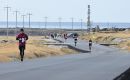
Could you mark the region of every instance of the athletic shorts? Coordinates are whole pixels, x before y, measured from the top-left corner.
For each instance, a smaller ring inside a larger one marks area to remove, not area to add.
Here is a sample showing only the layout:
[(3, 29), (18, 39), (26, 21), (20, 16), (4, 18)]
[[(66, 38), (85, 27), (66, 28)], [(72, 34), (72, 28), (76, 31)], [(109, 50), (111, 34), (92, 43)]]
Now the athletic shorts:
[(89, 45), (90, 46), (92, 46), (91, 42)]
[(19, 46), (19, 50), (24, 49), (25, 51), (26, 47), (24, 46)]

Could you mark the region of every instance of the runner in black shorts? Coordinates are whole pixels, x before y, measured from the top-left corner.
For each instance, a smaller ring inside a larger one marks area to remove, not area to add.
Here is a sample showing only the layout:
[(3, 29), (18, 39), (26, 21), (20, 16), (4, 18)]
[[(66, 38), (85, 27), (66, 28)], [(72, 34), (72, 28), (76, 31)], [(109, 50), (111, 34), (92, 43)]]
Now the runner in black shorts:
[(92, 40), (90, 38), (89, 43), (89, 49), (91, 52), (92, 44)]
[(74, 38), (75, 46), (77, 45), (77, 37)]
[(73, 36), (75, 45), (76, 47), (77, 45), (78, 38), (77, 40), (78, 37), (78, 34), (76, 32)]
[(20, 53), (21, 61), (23, 61), (24, 55), (24, 51), (26, 47), (26, 40), (28, 40), (28, 36), (25, 34), (23, 29), (21, 29), (19, 34), (16, 36), (16, 40), (19, 40), (19, 49)]

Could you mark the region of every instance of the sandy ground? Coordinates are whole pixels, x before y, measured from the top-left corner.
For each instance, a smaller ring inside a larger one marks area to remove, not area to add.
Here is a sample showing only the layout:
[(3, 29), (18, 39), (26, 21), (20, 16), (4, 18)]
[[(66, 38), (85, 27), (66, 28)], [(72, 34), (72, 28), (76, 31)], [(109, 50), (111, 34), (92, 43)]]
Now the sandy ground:
[[(47, 42), (49, 43), (50, 42), (55, 42), (52, 40), (48, 39), (44, 39), (44, 37), (36, 36), (32, 37), (31, 36), (27, 42), (25, 54), (25, 58), (28, 59), (34, 59), (32, 58), (46, 57), (51, 56), (62, 55), (76, 53), (77, 53), (77, 52), (73, 50), (68, 48), (69, 47), (63, 46), (49, 46), (41, 44)], [(15, 37), (10, 37), (8, 38), (9, 40), (10, 41), (6, 42), (7, 38), (6, 37), (0, 36), (0, 62), (5, 62), (17, 60), (19, 59), (19, 54), (18, 45), (18, 41), (15, 40)]]

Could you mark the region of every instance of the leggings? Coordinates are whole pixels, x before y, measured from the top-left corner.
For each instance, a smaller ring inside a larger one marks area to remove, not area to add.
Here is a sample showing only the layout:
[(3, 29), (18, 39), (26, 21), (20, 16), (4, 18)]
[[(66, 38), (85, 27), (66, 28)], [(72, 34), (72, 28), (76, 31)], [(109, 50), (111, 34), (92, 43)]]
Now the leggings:
[(25, 46), (19, 46), (20, 54), (21, 58), (24, 58), (24, 54)]

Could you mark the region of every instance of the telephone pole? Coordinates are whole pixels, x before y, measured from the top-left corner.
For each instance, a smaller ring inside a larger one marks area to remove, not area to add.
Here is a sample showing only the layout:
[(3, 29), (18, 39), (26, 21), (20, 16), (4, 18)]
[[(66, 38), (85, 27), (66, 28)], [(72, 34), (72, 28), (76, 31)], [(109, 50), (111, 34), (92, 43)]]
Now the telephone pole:
[(22, 15), (23, 21), (23, 28), (25, 28), (25, 25), (24, 20), (26, 15)]
[(9, 18), (8, 17), (9, 9), (12, 7), (7, 7), (9, 6), (5, 7), (7, 11), (7, 41), (8, 39), (8, 31), (9, 33), (8, 28), (9, 28), (8, 23), (9, 22), (8, 20)]
[(29, 34), (30, 36), (31, 26), (31, 15), (33, 14), (30, 13), (28, 14), (29, 18)]
[(44, 17), (45, 19), (45, 24), (44, 22), (45, 26), (45, 30), (47, 27), (47, 21), (48, 17)]
[(17, 11), (14, 11), (16, 16), (16, 20), (15, 29), (15, 34), (17, 34), (17, 29), (18, 25), (17, 24), (18, 20), (17, 22), (18, 12), (20, 11), (15, 10)]
[(71, 18), (72, 22), (72, 31), (73, 29), (74, 18), (73, 17)]
[(59, 33), (63, 32), (62, 31), (61, 21), (62, 19), (63, 18), (59, 17), (59, 26), (60, 30), (59, 28)]
[(59, 18), (59, 28), (62, 29), (61, 22), (62, 18), (60, 16)]
[(81, 31), (83, 34), (83, 19), (81, 19)]
[[(46, 31), (47, 30), (47, 19), (48, 19), (48, 17), (44, 17), (45, 18), (44, 26), (45, 26), (45, 39), (47, 34)], [(44, 30), (43, 30), (44, 31)], [(44, 32), (43, 33), (44, 33)]]

